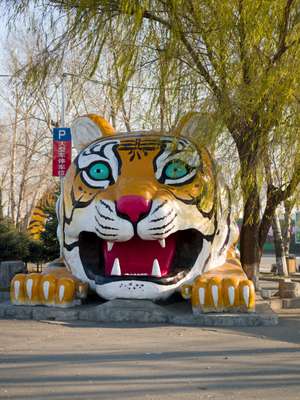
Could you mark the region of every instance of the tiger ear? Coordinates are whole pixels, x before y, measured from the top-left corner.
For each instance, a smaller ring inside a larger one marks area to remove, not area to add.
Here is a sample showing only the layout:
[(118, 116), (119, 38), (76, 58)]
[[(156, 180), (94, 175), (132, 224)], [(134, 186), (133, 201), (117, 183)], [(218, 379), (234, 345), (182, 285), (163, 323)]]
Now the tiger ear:
[(72, 130), (72, 134), (73, 144), (77, 151), (79, 152), (89, 144), (95, 140), (101, 137), (106, 136), (110, 136), (115, 134), (115, 129), (103, 118), (95, 114), (89, 114), (76, 118), (73, 123), (71, 128)]

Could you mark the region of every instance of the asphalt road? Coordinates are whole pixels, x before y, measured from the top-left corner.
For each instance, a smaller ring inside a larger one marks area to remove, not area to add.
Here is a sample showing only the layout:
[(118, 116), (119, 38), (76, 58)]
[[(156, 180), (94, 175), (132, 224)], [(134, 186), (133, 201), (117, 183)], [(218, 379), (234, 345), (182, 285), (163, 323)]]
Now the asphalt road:
[(17, 400), (36, 399), (153, 399), (157, 400), (172, 399), (208, 399), (225, 400), (236, 399), (277, 400), (300, 399), (300, 311), (285, 312), (278, 327), (237, 328), (225, 329), (169, 326), (103, 325), (92, 323), (62, 323), (6, 320), (0, 321), (0, 398)]

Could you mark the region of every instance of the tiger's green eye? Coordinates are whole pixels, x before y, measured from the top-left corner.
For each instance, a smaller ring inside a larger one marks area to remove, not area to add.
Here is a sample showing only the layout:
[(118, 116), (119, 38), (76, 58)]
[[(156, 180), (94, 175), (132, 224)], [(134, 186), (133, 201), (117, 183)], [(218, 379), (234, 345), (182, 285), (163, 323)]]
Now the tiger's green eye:
[(189, 171), (187, 166), (183, 161), (179, 160), (174, 160), (167, 165), (165, 169), (165, 176), (170, 179), (177, 179), (183, 177), (188, 174)]
[(88, 173), (92, 179), (97, 180), (104, 180), (108, 179), (109, 175), (110, 175), (110, 171), (108, 167), (105, 163), (99, 162), (96, 163), (89, 167)]

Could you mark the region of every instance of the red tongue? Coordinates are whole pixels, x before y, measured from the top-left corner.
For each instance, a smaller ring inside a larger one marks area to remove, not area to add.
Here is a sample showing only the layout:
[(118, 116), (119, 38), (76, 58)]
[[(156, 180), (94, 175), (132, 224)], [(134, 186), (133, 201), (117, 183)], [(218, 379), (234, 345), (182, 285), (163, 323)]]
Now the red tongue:
[[(107, 242), (103, 242), (103, 248), (105, 267), (105, 276), (111, 276), (114, 263), (117, 264), (116, 260), (118, 258), (121, 272), (113, 275), (145, 275), (152, 276), (153, 263), (155, 259), (158, 261), (160, 269), (161, 276), (167, 276), (171, 271), (171, 262), (172, 262), (175, 250), (175, 238), (173, 234), (165, 240), (165, 247), (163, 248), (158, 241), (146, 241), (137, 237), (125, 242), (114, 242), (113, 247), (109, 252)], [(156, 274), (155, 276), (160, 276)]]

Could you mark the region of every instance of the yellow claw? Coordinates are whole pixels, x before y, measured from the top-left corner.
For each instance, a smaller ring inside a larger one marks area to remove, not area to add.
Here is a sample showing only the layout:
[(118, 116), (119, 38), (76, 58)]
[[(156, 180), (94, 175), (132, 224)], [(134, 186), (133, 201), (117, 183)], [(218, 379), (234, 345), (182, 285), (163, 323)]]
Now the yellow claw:
[(192, 285), (191, 296), (192, 307), (194, 311), (207, 313), (208, 312), (253, 312), (255, 309), (255, 292), (253, 283), (249, 280), (238, 276), (233, 276), (226, 278), (221, 275), (217, 275), (213, 276), (203, 276), (196, 279)]
[(55, 301), (57, 306), (63, 307), (67, 307), (72, 305), (75, 298), (75, 291), (76, 287), (75, 282), (73, 279), (67, 277), (63, 277), (58, 280), (57, 285), (56, 297)]
[(231, 278), (227, 278), (223, 279), (222, 286), (222, 293), (224, 306), (224, 310), (231, 310), (238, 309), (240, 303), (239, 300), (239, 278), (233, 277), (229, 277)]
[(15, 275), (11, 282), (10, 293), (10, 297), (11, 303), (17, 305), (21, 305), (26, 304), (25, 291), (25, 286), (24, 284), (26, 276), (25, 274), (19, 274)]
[(41, 303), (47, 305), (55, 305), (56, 295), (57, 283), (57, 279), (54, 275), (50, 274), (47, 274), (42, 276), (40, 283), (40, 295)]
[(208, 280), (202, 277), (198, 277), (192, 286), (192, 298), (191, 296), (192, 307), (201, 309), (203, 308), (205, 304), (209, 304), (210, 300), (209, 295), (207, 290), (207, 286)]
[(239, 289), (239, 293), (240, 303), (242, 311), (254, 311), (255, 307), (255, 291), (253, 282), (247, 279), (240, 281)]
[(40, 296), (40, 289), (39, 291), (40, 286), (41, 274), (37, 273), (31, 273), (25, 277), (24, 285), (25, 291), (25, 295), (26, 303), (32, 305), (36, 305), (41, 303)]
[(222, 285), (222, 278), (218, 276), (217, 276), (210, 279), (207, 286), (208, 296), (209, 300), (209, 304), (203, 306), (207, 310), (211, 308), (210, 312), (211, 311), (222, 312), (223, 310), (223, 306)]
[(83, 299), (87, 297), (88, 289), (88, 284), (80, 281), (69, 273), (65, 268), (53, 268), (42, 274), (37, 273), (25, 274), (18, 274), (12, 279), (10, 290), (10, 296), (12, 304), (19, 305), (41, 305), (61, 307), (70, 307), (76, 304), (76, 299)]

